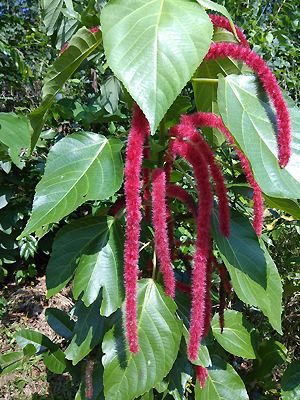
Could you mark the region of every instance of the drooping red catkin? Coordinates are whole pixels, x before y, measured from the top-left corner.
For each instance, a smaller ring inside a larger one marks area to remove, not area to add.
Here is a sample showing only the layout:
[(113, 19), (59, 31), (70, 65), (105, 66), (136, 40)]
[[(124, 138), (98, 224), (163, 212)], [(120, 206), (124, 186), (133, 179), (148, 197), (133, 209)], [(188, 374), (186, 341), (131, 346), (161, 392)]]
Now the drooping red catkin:
[[(143, 196), (144, 208), (145, 218), (148, 223), (151, 219), (151, 207), (149, 203), (150, 203), (151, 197), (150, 182), (151, 174), (151, 170), (148, 168), (144, 167), (142, 172), (143, 174), (143, 188), (144, 186)], [(143, 158), (145, 159), (149, 159), (150, 157), (150, 148), (149, 137), (149, 133), (147, 133), (147, 138), (146, 136), (143, 153)]]
[[(209, 16), (212, 22), (215, 27), (222, 28), (230, 32), (234, 32), (233, 31), (228, 19), (222, 16), (217, 15), (213, 14), (209, 14)], [(246, 47), (250, 47), (250, 46), (245, 36), (238, 26), (235, 25), (236, 32), (242, 46)]]
[(222, 282), (226, 293), (229, 294), (230, 294), (232, 290), (232, 286), (228, 278), (228, 275), (227, 270), (223, 264), (218, 264), (217, 262), (217, 266), (220, 278)]
[(171, 198), (174, 198), (181, 201), (181, 202), (185, 204), (192, 214), (195, 219), (197, 218), (197, 208), (195, 203), (192, 197), (186, 190), (181, 187), (174, 184), (168, 184), (167, 189), (167, 196)]
[(164, 170), (158, 168), (152, 171), (152, 217), (154, 230), (155, 248), (158, 259), (160, 263), (161, 271), (163, 276), (166, 294), (171, 297), (175, 297), (175, 278), (171, 262), (171, 258), (169, 244), (167, 222), (166, 188), (166, 178)]
[(137, 284), (139, 251), (139, 245), (141, 214), (141, 198), (140, 194), (141, 186), (141, 170), (143, 150), (143, 145), (149, 125), (144, 115), (138, 106), (134, 104), (132, 123), (132, 127), (129, 134), (126, 154), (124, 190), (125, 194), (127, 219), (125, 235), (124, 268), (125, 287), (126, 299), (126, 332), (130, 351), (134, 353), (138, 352), (137, 319)]
[(212, 316), (212, 303), (210, 289), (211, 291), (212, 270), (212, 257), (209, 257), (207, 262), (206, 273), (206, 285), (205, 306), (205, 317), (204, 321), (203, 338), (204, 338), (208, 335), (210, 328)]
[[(227, 191), (224, 179), (221, 168), (217, 163), (215, 159), (214, 154), (209, 145), (201, 135), (194, 130), (191, 138), (193, 142), (197, 144), (199, 149), (203, 154), (209, 166), (212, 177), (215, 183), (216, 191), (218, 197), (219, 203), (219, 211), (220, 229), (224, 236), (228, 237), (230, 233), (230, 210), (227, 197)], [(183, 115), (180, 122), (184, 125), (192, 124), (192, 121), (189, 115)]]
[(196, 377), (199, 384), (202, 390), (205, 386), (206, 380), (208, 376), (208, 370), (206, 368), (199, 365), (200, 366), (196, 365), (198, 366), (195, 366), (196, 373)]
[[(202, 155), (197, 148), (190, 143), (181, 141), (176, 139), (173, 146), (174, 153), (183, 157), (192, 165), (196, 181), (199, 194), (197, 220), (197, 237), (195, 245), (196, 249), (194, 255), (192, 275), (192, 303), (190, 329), (190, 334), (188, 346), (188, 356), (191, 361), (197, 359), (200, 342), (203, 336), (204, 322), (204, 316), (206, 285), (206, 266), (209, 253), (210, 233), (210, 221), (213, 198), (209, 180), (208, 166)], [(193, 128), (189, 125), (190, 132)], [(185, 137), (185, 131), (181, 134)], [(179, 130), (183, 127), (179, 126)]]
[(94, 365), (94, 361), (90, 360), (88, 360), (87, 363), (85, 370), (85, 396), (87, 400), (92, 399), (93, 395), (93, 375)]
[(215, 128), (221, 131), (227, 139), (229, 143), (233, 146), (241, 162), (242, 167), (249, 185), (253, 188), (254, 213), (254, 217), (253, 226), (255, 231), (258, 236), (260, 236), (262, 232), (263, 222), (263, 198), (261, 190), (254, 177), (251, 168), (249, 161), (243, 153), (236, 144), (231, 134), (228, 130), (223, 123), (222, 118), (212, 113), (207, 113), (197, 112), (189, 116), (189, 121), (196, 127), (208, 127)]
[(258, 76), (265, 90), (272, 102), (276, 111), (276, 116), (278, 133), (277, 138), (279, 150), (279, 163), (282, 168), (286, 166), (291, 156), (291, 126), (289, 112), (287, 106), (275, 77), (263, 59), (253, 51), (247, 48), (231, 43), (213, 43), (211, 46), (209, 51), (205, 58), (206, 60), (210, 60), (222, 57), (230, 57), (242, 61), (252, 69)]

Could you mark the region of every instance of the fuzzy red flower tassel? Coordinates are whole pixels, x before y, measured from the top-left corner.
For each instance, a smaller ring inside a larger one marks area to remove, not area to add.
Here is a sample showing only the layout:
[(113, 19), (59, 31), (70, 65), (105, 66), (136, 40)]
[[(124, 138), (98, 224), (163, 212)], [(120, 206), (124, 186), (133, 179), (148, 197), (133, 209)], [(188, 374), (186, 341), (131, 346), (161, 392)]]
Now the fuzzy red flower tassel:
[(195, 366), (196, 373), (196, 377), (199, 384), (202, 390), (205, 386), (206, 380), (208, 376), (208, 370), (204, 367), (200, 366), (196, 365), (198, 366)]
[(212, 269), (212, 263), (211, 258), (210, 256), (207, 262), (206, 281), (206, 286), (205, 307), (205, 317), (204, 321), (203, 338), (205, 338), (208, 334), (210, 329), (212, 316), (212, 303), (210, 289), (211, 289)]
[(141, 186), (141, 171), (144, 140), (149, 128), (149, 125), (144, 115), (138, 106), (134, 105), (132, 124), (131, 130), (129, 134), (126, 154), (125, 173), (125, 182), (124, 186), (126, 205), (127, 219), (125, 237), (124, 268), (125, 287), (126, 299), (126, 332), (130, 351), (134, 353), (138, 352), (137, 319), (137, 283), (138, 273), (139, 245), (141, 214), (141, 198), (140, 194)]
[[(212, 177), (215, 183), (216, 191), (218, 197), (219, 203), (219, 211), (220, 229), (224, 236), (228, 237), (230, 233), (230, 210), (227, 197), (227, 191), (222, 171), (220, 167), (215, 160), (213, 152), (208, 144), (202, 136), (196, 131), (192, 131), (193, 133), (191, 137), (190, 137), (192, 141), (198, 145), (199, 151), (201, 151), (205, 159), (209, 166)], [(188, 126), (193, 124), (193, 117), (188, 115), (181, 116), (181, 124)]]
[[(210, 235), (210, 223), (212, 204), (213, 198), (209, 180), (208, 167), (202, 155), (197, 148), (190, 143), (184, 142), (177, 139), (174, 143), (173, 149), (175, 153), (186, 159), (193, 167), (199, 193), (197, 221), (197, 237), (195, 246), (196, 248), (194, 259), (192, 274), (192, 304), (190, 330), (190, 334), (188, 346), (188, 356), (191, 361), (197, 359), (200, 342), (203, 336), (204, 322), (205, 315), (204, 311), (205, 307), (206, 279), (206, 266), (209, 253)], [(183, 137), (186, 132), (182, 132)], [(193, 129), (190, 125), (189, 130)]]
[(171, 297), (175, 297), (175, 281), (174, 274), (171, 262), (171, 258), (168, 235), (167, 218), (166, 191), (166, 178), (165, 173), (162, 169), (156, 168), (152, 174), (152, 201), (153, 221), (155, 244), (156, 253), (160, 263), (161, 271), (163, 276), (166, 294)]
[[(149, 222), (151, 218), (151, 207), (149, 203), (151, 199), (150, 181), (151, 175), (151, 170), (147, 167), (143, 168), (143, 188), (144, 186), (143, 199), (144, 204), (145, 220)], [(150, 157), (150, 149), (149, 136), (150, 132), (147, 132), (147, 135), (144, 147), (143, 156), (144, 159), (149, 159)]]
[[(228, 31), (233, 33), (233, 31), (228, 19), (222, 16), (217, 15), (213, 14), (209, 14), (209, 16), (212, 22), (215, 27), (222, 28)], [(236, 32), (242, 46), (246, 47), (250, 47), (248, 42), (245, 36), (238, 26), (235, 25)]]
[(205, 58), (207, 60), (211, 60), (222, 57), (230, 57), (242, 61), (252, 69), (258, 76), (265, 90), (272, 102), (276, 111), (278, 133), (277, 138), (279, 150), (279, 163), (282, 168), (286, 166), (291, 156), (291, 126), (289, 112), (287, 106), (275, 77), (263, 59), (253, 51), (247, 48), (231, 43), (213, 43), (211, 46), (209, 51)]
[(228, 130), (223, 123), (222, 118), (212, 113), (206, 113), (198, 112), (189, 116), (189, 121), (196, 127), (209, 127), (219, 129), (224, 135), (227, 139), (229, 143), (233, 146), (241, 162), (242, 167), (245, 174), (248, 182), (252, 188), (254, 193), (253, 195), (254, 207), (254, 217), (253, 226), (255, 231), (258, 236), (260, 236), (262, 232), (263, 222), (263, 198), (261, 190), (254, 177), (248, 160), (246, 157), (236, 144), (231, 134)]

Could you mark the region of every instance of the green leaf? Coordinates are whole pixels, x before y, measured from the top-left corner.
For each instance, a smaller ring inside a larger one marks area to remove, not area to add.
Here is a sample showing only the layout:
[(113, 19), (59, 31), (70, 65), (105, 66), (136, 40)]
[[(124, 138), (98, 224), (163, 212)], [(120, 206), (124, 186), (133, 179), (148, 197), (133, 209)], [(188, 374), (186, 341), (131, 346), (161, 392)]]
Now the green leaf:
[(254, 175), (263, 192), (272, 197), (279, 198), (288, 198), (295, 199), (299, 198), (300, 188), (300, 149), (299, 145), (300, 135), (300, 112), (294, 104), (289, 109), (291, 114), (293, 135), (292, 146), (292, 157), (286, 168), (281, 169), (278, 163), (278, 152), (276, 140), (276, 134), (272, 121), (269, 117), (272, 112), (267, 102), (260, 99), (258, 95), (257, 82), (255, 76), (234, 76), (232, 75), (225, 78), (220, 77), (218, 88), (218, 101), (219, 107), (224, 123), (236, 140), (239, 145), (250, 161)]
[(150, 124), (153, 133), (167, 111), (188, 81), (208, 51), (211, 41), (213, 30), (211, 21), (203, 9), (193, 2), (182, 0), (138, 0), (127, 2), (116, 0), (107, 4), (104, 8), (101, 15), (101, 23), (103, 34), (103, 42), (109, 66), (115, 74), (124, 84), (128, 91), (144, 112)]
[(0, 356), (0, 376), (6, 375), (6, 374), (10, 373), (16, 369), (22, 367), (22, 361), (24, 357), (23, 351), (15, 351), (17, 352), (12, 352), (1, 355)]
[(252, 372), (256, 380), (257, 378), (261, 379), (264, 378), (266, 375), (271, 374), (272, 370), (275, 366), (283, 364), (286, 360), (287, 356), (287, 350), (285, 346), (281, 343), (272, 339), (270, 339), (262, 342), (259, 346), (257, 350), (257, 360), (254, 361), (253, 368)]
[(90, 32), (86, 27), (81, 27), (71, 40), (68, 47), (56, 60), (45, 76), (44, 83), (42, 90), (42, 102), (40, 106), (30, 114), (30, 121), (34, 131), (31, 143), (31, 148), (34, 148), (44, 125), (46, 114), (55, 99), (56, 94), (60, 91), (64, 84), (90, 54), (95, 51), (100, 44), (102, 36), (100, 31), (95, 33)]
[(32, 131), (28, 118), (24, 116), (13, 114), (15, 113), (0, 113), (0, 142), (8, 147), (8, 151), (12, 161), (17, 167), (21, 168), (25, 165), (20, 156), (21, 154), (25, 155), (30, 147)]
[(300, 398), (300, 362), (299, 360), (291, 363), (287, 368), (283, 375), (281, 382), (282, 392), (281, 391), (282, 396), (282, 400), (295, 400)]
[(75, 314), (78, 318), (74, 329), (74, 335), (70, 344), (65, 351), (65, 355), (68, 360), (72, 360), (73, 365), (75, 365), (91, 352), (94, 347), (102, 340), (104, 334), (105, 322), (105, 318), (100, 315), (99, 311), (101, 304), (101, 295), (99, 295), (96, 301), (91, 306), (87, 307), (79, 300), (76, 305)]
[(267, 318), (274, 329), (281, 333), (282, 291), (282, 287), (281, 280), (276, 267), (262, 241), (258, 240), (253, 229), (248, 220), (236, 213), (231, 212), (231, 233), (229, 239), (220, 234), (218, 227), (218, 219), (214, 212), (213, 227), (213, 235), (227, 269), (230, 275), (233, 287), (237, 295), (244, 303), (259, 307)]
[(281, 199), (270, 197), (264, 194), (264, 198), (267, 203), (269, 207), (281, 210), (289, 214), (295, 218), (300, 220), (300, 207), (297, 201), (298, 200), (286, 199)]
[(218, 342), (225, 350), (234, 355), (245, 358), (252, 359), (256, 358), (255, 350), (253, 345), (253, 341), (254, 337), (253, 332), (254, 328), (247, 321), (241, 312), (239, 312), (232, 310), (225, 310), (224, 317), (225, 322), (224, 327), (223, 334), (219, 325), (219, 315), (216, 313), (212, 320), (212, 329), (214, 336)]
[(184, 394), (186, 389), (186, 385), (188, 381), (193, 377), (194, 373), (192, 365), (187, 358), (187, 347), (184, 339), (181, 343), (177, 358), (176, 359), (171, 370), (166, 379), (169, 383), (168, 390), (171, 395), (176, 399), (176, 398), (180, 399), (184, 398)]
[(141, 396), (140, 400), (154, 400), (154, 394), (152, 389), (151, 392), (150, 390), (147, 394), (146, 392), (143, 396)]
[(42, 0), (42, 6), (44, 13), (44, 17), (43, 21), (45, 25), (48, 37), (49, 36), (51, 36), (54, 32), (55, 27), (62, 10), (64, 2), (64, 0)]
[(57, 350), (47, 352), (43, 357), (43, 361), (46, 367), (53, 373), (57, 374), (61, 374), (65, 371), (67, 367), (67, 363), (64, 352), (59, 348), (55, 349)]
[(47, 337), (41, 333), (40, 332), (29, 329), (20, 329), (16, 334), (16, 340), (18, 344), (21, 348), (23, 348), (29, 344), (33, 344), (36, 349), (36, 352), (41, 353), (39, 352), (43, 352), (46, 350), (55, 350), (57, 349), (57, 345), (56, 345)]
[(73, 294), (76, 300), (83, 291), (84, 293), (81, 299), (87, 307), (93, 303), (99, 294), (102, 287), (103, 289), (102, 294), (103, 298), (100, 311), (101, 315), (110, 316), (116, 309), (120, 307), (123, 299), (123, 287), (122, 283), (123, 269), (123, 249), (122, 230), (118, 223), (112, 219), (108, 219), (107, 228), (102, 235), (98, 234), (96, 238), (81, 256), (76, 272), (73, 285)]
[(68, 340), (72, 338), (75, 322), (71, 320), (68, 314), (61, 310), (56, 308), (47, 308), (45, 312), (45, 315), (47, 322), (52, 329), (59, 335)]
[(212, 1), (208, 0), (197, 0), (197, 1), (200, 5), (206, 9), (209, 9), (217, 12), (221, 14), (226, 17), (229, 21), (229, 22), (237, 40), (238, 42), (239, 40), (236, 31), (235, 26), (231, 17), (229, 13), (225, 7)]
[(249, 400), (249, 398), (243, 382), (232, 366), (224, 361), (218, 357), (214, 356), (213, 359), (213, 366), (208, 368), (208, 377), (204, 389), (200, 389), (198, 382), (195, 388), (195, 400), (233, 400)]
[(23, 237), (50, 223), (57, 222), (88, 200), (102, 200), (111, 196), (120, 188), (123, 177), (123, 166), (120, 152), (122, 145), (120, 141), (114, 138), (108, 139), (104, 136), (92, 133), (82, 132), (65, 137), (54, 145), (49, 153), (44, 174), (36, 189), (36, 194), (33, 203), (33, 207), (32, 214), (21, 236)]
[(150, 279), (144, 279), (138, 282), (138, 331), (140, 350), (136, 355), (129, 352), (124, 335), (124, 330), (120, 321), (111, 330), (106, 333), (102, 344), (102, 348), (104, 355), (102, 361), (104, 368), (104, 391), (106, 400), (133, 399), (145, 393), (158, 384), (169, 372), (177, 356), (181, 339), (181, 325), (175, 316), (176, 306), (172, 299), (166, 296), (160, 286)]
[(82, 291), (85, 291), (82, 299), (86, 306), (90, 305), (97, 297), (102, 286), (103, 301), (101, 305), (100, 314), (108, 316), (122, 305), (123, 297), (122, 274), (122, 256), (123, 244), (120, 233), (122, 230), (118, 223), (112, 217), (96, 217), (90, 216), (88, 217), (79, 219), (67, 225), (59, 231), (55, 239), (51, 256), (46, 273), (46, 279), (48, 292), (47, 296), (50, 297), (57, 293), (69, 282), (78, 266), (74, 283), (74, 294), (77, 299)]

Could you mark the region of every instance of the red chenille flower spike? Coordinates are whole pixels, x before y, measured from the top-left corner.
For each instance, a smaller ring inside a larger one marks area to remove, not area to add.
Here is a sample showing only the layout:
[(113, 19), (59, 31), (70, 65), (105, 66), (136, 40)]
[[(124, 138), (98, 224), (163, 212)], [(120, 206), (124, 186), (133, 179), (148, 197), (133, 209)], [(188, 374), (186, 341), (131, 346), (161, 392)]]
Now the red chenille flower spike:
[[(203, 336), (205, 312), (206, 274), (206, 268), (209, 251), (210, 224), (212, 204), (213, 198), (209, 178), (208, 167), (202, 155), (197, 148), (190, 143), (181, 141), (177, 138), (174, 143), (174, 152), (187, 160), (191, 164), (193, 168), (199, 194), (197, 220), (197, 237), (195, 245), (196, 248), (193, 262), (192, 279), (192, 304), (190, 330), (190, 336), (188, 346), (188, 356), (191, 361), (197, 359), (200, 342)], [(190, 125), (189, 130), (193, 129)]]
[(175, 281), (174, 274), (171, 262), (170, 248), (169, 244), (167, 222), (166, 188), (166, 179), (164, 170), (157, 168), (152, 172), (152, 203), (154, 235), (156, 252), (160, 265), (164, 281), (166, 294), (171, 297), (175, 297)]
[(196, 373), (196, 377), (201, 389), (203, 389), (205, 386), (206, 380), (208, 376), (208, 370), (206, 368), (199, 365), (200, 366), (196, 365), (198, 366), (195, 366)]
[[(222, 16), (217, 15), (213, 14), (209, 14), (209, 16), (212, 22), (215, 27), (222, 28), (230, 32), (233, 32), (230, 24), (228, 19)], [(238, 26), (235, 25), (236, 32), (242, 46), (246, 47), (250, 47), (250, 46), (245, 36)]]
[(259, 237), (261, 235), (263, 224), (263, 198), (261, 190), (254, 177), (251, 169), (249, 161), (236, 144), (231, 134), (228, 130), (223, 123), (222, 119), (218, 116), (212, 113), (207, 113), (197, 112), (189, 116), (189, 119), (195, 127), (209, 127), (219, 129), (224, 135), (227, 139), (229, 143), (233, 146), (241, 162), (242, 167), (245, 174), (248, 182), (252, 188), (254, 193), (253, 195), (254, 207), (254, 219), (253, 226), (256, 233)]
[(130, 351), (134, 353), (138, 351), (137, 320), (137, 281), (138, 273), (139, 245), (141, 214), (141, 198), (140, 194), (141, 186), (141, 170), (143, 150), (143, 145), (149, 126), (149, 125), (144, 115), (138, 106), (134, 104), (132, 123), (132, 127), (129, 134), (126, 154), (125, 173), (125, 181), (124, 185), (127, 219), (125, 237), (124, 266), (125, 289), (126, 297), (126, 332)]
[(231, 43), (213, 43), (211, 46), (209, 51), (205, 58), (207, 60), (212, 60), (217, 58), (230, 57), (242, 61), (252, 69), (258, 76), (265, 90), (272, 102), (276, 111), (277, 126), (278, 132), (277, 138), (279, 150), (279, 163), (282, 168), (286, 166), (291, 156), (291, 126), (289, 112), (287, 106), (275, 77), (263, 59), (259, 55), (247, 48)]

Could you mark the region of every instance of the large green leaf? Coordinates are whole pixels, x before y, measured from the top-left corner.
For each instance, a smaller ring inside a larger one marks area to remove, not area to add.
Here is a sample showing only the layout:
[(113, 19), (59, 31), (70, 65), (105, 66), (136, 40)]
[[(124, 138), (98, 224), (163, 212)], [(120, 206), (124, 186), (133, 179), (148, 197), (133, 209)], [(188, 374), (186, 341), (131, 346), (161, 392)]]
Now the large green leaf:
[(74, 329), (74, 335), (69, 345), (65, 351), (65, 355), (68, 360), (72, 360), (73, 365), (75, 365), (91, 352), (96, 345), (102, 340), (105, 330), (105, 317), (101, 316), (99, 311), (101, 304), (101, 293), (96, 300), (91, 306), (87, 307), (79, 300), (76, 305), (75, 312), (77, 319)]
[(247, 304), (259, 307), (268, 318), (271, 325), (281, 334), (282, 290), (281, 280), (276, 267), (268, 252), (262, 242), (258, 240), (249, 221), (240, 215), (232, 212), (231, 225), (231, 233), (229, 239), (220, 234), (218, 227), (218, 219), (214, 212), (213, 227), (213, 235), (222, 257), (230, 275), (235, 292), (240, 299)]
[(202, 7), (193, 2), (184, 0), (135, 0), (128, 2), (120, 0), (109, 1), (101, 13), (101, 22), (104, 47), (109, 65), (117, 77), (122, 81), (129, 92), (144, 112), (154, 132), (163, 117), (192, 75), (208, 51), (213, 33), (212, 23)]
[(64, 352), (59, 348), (56, 349), (48, 352), (43, 356), (43, 361), (46, 367), (53, 373), (57, 374), (61, 374), (66, 370), (67, 366), (67, 361)]
[(64, 84), (69, 78), (79, 67), (84, 60), (100, 45), (102, 36), (100, 31), (92, 33), (86, 27), (81, 27), (71, 40), (67, 49), (58, 57), (45, 76), (44, 83), (42, 90), (42, 102), (40, 106), (30, 114), (30, 121), (34, 131), (31, 143), (31, 147), (34, 147), (38, 139), (45, 121), (46, 114), (53, 102), (57, 93), (60, 91)]
[(282, 400), (295, 400), (300, 398), (300, 361), (298, 360), (290, 364), (284, 373), (282, 379), (281, 383), (282, 389)]
[(20, 168), (24, 167), (24, 161), (21, 160), (20, 155), (21, 154), (25, 155), (30, 147), (32, 131), (28, 118), (24, 116), (13, 114), (15, 113), (0, 113), (0, 142), (8, 147), (8, 152), (14, 164)]
[(102, 315), (109, 315), (121, 306), (123, 300), (122, 273), (122, 253), (123, 245), (120, 233), (123, 232), (117, 221), (110, 217), (97, 217), (89, 216), (89, 217), (78, 219), (61, 229), (55, 239), (52, 252), (46, 273), (48, 294), (49, 297), (55, 294), (63, 288), (73, 276), (77, 266), (78, 268), (75, 278), (73, 291), (76, 298), (84, 291), (82, 299), (86, 306), (89, 306), (98, 296), (100, 290), (103, 286), (102, 294), (103, 298), (100, 311)]
[(74, 280), (73, 287), (73, 293), (76, 300), (83, 291), (84, 293), (81, 299), (87, 307), (94, 302), (103, 287), (102, 294), (103, 298), (100, 311), (102, 315), (110, 316), (121, 304), (123, 299), (122, 273), (123, 271), (123, 253), (122, 231), (116, 222), (112, 219), (108, 221), (107, 229), (100, 235), (98, 234), (96, 238), (81, 256)]
[(69, 214), (86, 201), (91, 200), (102, 200), (107, 198), (114, 194), (120, 187), (123, 179), (123, 166), (120, 152), (122, 145), (120, 141), (114, 138), (110, 139), (98, 134), (82, 132), (68, 136), (61, 140), (53, 146), (49, 153), (44, 174), (36, 189), (36, 194), (33, 203), (33, 207), (32, 214), (22, 234), (23, 237), (51, 223), (60, 221), (65, 216)]
[(264, 198), (266, 202), (271, 208), (275, 208), (286, 212), (292, 216), (297, 219), (300, 219), (300, 206), (296, 200), (289, 199), (273, 198), (265, 195)]
[(225, 78), (220, 77), (218, 88), (218, 104), (224, 123), (230, 131), (243, 151), (249, 159), (256, 179), (264, 193), (272, 197), (296, 199), (300, 197), (300, 115), (299, 110), (294, 104), (289, 107), (291, 115), (293, 135), (292, 146), (292, 157), (286, 168), (281, 169), (278, 163), (278, 152), (276, 140), (276, 134), (273, 123), (269, 116), (272, 112), (267, 102), (260, 99), (258, 95), (257, 79), (253, 76), (236, 76), (232, 75)]
[(225, 350), (234, 355), (245, 358), (252, 359), (256, 359), (255, 350), (253, 344), (254, 337), (253, 332), (253, 328), (247, 321), (244, 317), (242, 313), (232, 310), (225, 310), (224, 317), (224, 329), (222, 333), (219, 324), (219, 315), (216, 313), (212, 321), (212, 328), (214, 336), (218, 342)]
[(196, 384), (195, 391), (195, 400), (249, 400), (249, 398), (243, 382), (232, 366), (224, 361), (218, 357), (213, 357), (213, 366), (208, 368), (208, 377), (204, 389), (200, 388), (199, 384)]
[(150, 279), (145, 279), (138, 282), (138, 330), (140, 349), (137, 354), (130, 353), (124, 337), (124, 331), (120, 320), (105, 336), (103, 341), (102, 348), (104, 355), (102, 361), (104, 368), (104, 391), (106, 400), (121, 400), (126, 399), (130, 400), (143, 394), (148, 391), (160, 382), (169, 372), (177, 356), (181, 339), (181, 325), (175, 316), (176, 307), (175, 303), (168, 297), (164, 293), (160, 286)]

